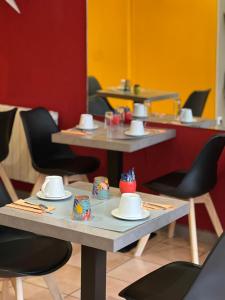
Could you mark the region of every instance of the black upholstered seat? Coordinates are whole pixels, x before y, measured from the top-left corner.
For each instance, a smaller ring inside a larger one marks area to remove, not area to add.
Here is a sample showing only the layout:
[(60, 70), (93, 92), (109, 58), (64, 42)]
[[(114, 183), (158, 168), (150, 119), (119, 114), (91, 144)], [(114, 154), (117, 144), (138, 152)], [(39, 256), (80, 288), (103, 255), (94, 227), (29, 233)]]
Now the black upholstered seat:
[(90, 156), (83, 156), (77, 155), (72, 151), (68, 145), (64, 145), (51, 142), (51, 135), (60, 131), (48, 111), (44, 108), (36, 108), (29, 111), (21, 111), (20, 114), (22, 119), (27, 140), (31, 156), (34, 169), (43, 174), (52, 175), (70, 176), (76, 174), (87, 174), (97, 170), (100, 164), (99, 160), (97, 158)]
[(134, 282), (128, 287), (121, 291), (119, 295), (127, 300), (221, 300), (225, 299), (225, 287), (224, 283), (225, 273), (225, 258), (224, 254), (225, 242), (225, 235), (223, 234), (210, 254), (202, 267), (188, 262), (176, 262), (166, 265)]
[(223, 134), (212, 137), (202, 150), (194, 162), (191, 168), (186, 172), (182, 171), (178, 171), (167, 174), (159, 178), (157, 178), (145, 184), (149, 189), (158, 193), (178, 198), (187, 199), (197, 197), (206, 193), (213, 189), (217, 182), (217, 164), (221, 154), (225, 145), (225, 135)]
[(104, 116), (106, 111), (114, 111), (114, 110), (107, 99), (107, 98), (99, 96), (95, 93), (99, 90), (101, 90), (101, 86), (97, 79), (93, 76), (89, 76), (88, 79), (88, 113), (99, 116)]
[(193, 116), (197, 117), (201, 117), (204, 110), (205, 105), (209, 94), (211, 90), (209, 89), (207, 90), (199, 91), (195, 91), (191, 93), (191, 94), (186, 101), (183, 107), (184, 108), (190, 108), (192, 111)]
[[(11, 277), (34, 276), (45, 275), (53, 272), (63, 266), (70, 258), (72, 251), (72, 246), (70, 242), (60, 240), (53, 238), (38, 235), (28, 232), (3, 226), (0, 226), (0, 277), (4, 277), (11, 278)], [(4, 206), (6, 204), (12, 202), (2, 183), (0, 183), (0, 206)]]
[[(189, 201), (190, 205), (189, 224), (192, 249), (192, 261), (198, 264), (198, 258), (197, 239), (195, 217), (195, 208), (194, 204), (204, 203), (217, 235), (220, 236), (223, 231), (223, 229), (209, 193), (215, 186), (217, 182), (217, 169), (218, 161), (225, 145), (225, 133), (212, 137), (202, 150), (194, 162), (191, 168), (187, 171), (177, 171), (164, 175), (149, 182), (144, 185), (152, 191), (164, 195)], [(169, 237), (173, 237), (175, 225), (174, 224), (170, 226)], [(200, 198), (198, 197), (204, 195), (205, 196)]]

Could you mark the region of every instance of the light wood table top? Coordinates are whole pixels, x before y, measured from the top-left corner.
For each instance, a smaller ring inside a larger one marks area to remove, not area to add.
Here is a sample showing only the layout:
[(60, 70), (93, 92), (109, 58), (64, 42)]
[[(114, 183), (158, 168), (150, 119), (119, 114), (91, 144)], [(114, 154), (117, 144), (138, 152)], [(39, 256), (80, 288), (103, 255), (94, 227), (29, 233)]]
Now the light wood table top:
[[(3, 225), (24, 230), (33, 232), (37, 234), (54, 237), (60, 239), (74, 242), (86, 246), (107, 251), (117, 251), (149, 233), (153, 232), (188, 214), (189, 212), (189, 202), (165, 197), (142, 193), (139, 193), (144, 201), (167, 204), (172, 204), (173, 208), (166, 210), (160, 210), (156, 217), (151, 217), (144, 223), (124, 232), (118, 232), (89, 226), (88, 223), (80, 221), (72, 221), (69, 217), (65, 215), (67, 211), (68, 201), (60, 201), (60, 204), (55, 202), (47, 202), (42, 200), (38, 200), (48, 205), (55, 205), (56, 209), (53, 214), (45, 214), (41, 215), (12, 208), (6, 207), (0, 207), (0, 223)], [(76, 189), (82, 190), (84, 194), (91, 191), (92, 187), (91, 183), (75, 182), (71, 191), (76, 194)], [(118, 188), (111, 188), (110, 193), (116, 197), (120, 197), (120, 193)], [(35, 198), (28, 198), (29, 201), (35, 201)], [(104, 203), (107, 209), (107, 199)], [(73, 201), (73, 197), (69, 200)]]
[[(56, 143), (81, 146), (86, 147), (117, 151), (126, 152), (134, 152), (157, 144), (174, 138), (176, 137), (176, 131), (173, 129), (163, 129), (160, 131), (153, 129), (151, 135), (139, 138), (130, 138), (126, 137), (112, 138), (108, 138), (106, 130), (101, 124), (100, 128), (94, 131), (90, 132), (90, 134), (83, 136), (72, 134), (69, 132), (64, 132), (66, 131), (56, 133), (52, 135), (52, 141)], [(125, 129), (122, 129), (123, 132)]]

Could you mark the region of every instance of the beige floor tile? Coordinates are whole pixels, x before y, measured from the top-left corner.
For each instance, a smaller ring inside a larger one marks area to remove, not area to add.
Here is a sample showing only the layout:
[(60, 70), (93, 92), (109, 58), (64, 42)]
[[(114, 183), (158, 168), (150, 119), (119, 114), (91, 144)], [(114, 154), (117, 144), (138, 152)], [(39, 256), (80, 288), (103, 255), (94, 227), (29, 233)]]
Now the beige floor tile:
[[(128, 285), (128, 283), (120, 280), (109, 277), (107, 277), (107, 286), (106, 290), (107, 296), (107, 300), (121, 300), (121, 297), (118, 296), (119, 292), (123, 289)], [(79, 298), (80, 298), (80, 290), (79, 290), (72, 294), (72, 296)]]
[(149, 273), (159, 268), (160, 266), (156, 264), (149, 262), (141, 260), (142, 259), (133, 258), (120, 266), (114, 269), (108, 273), (109, 276), (120, 280), (128, 282), (132, 282)]
[(185, 247), (175, 246), (171, 244), (160, 243), (156, 245), (155, 246), (148, 249), (141, 255), (143, 256), (137, 259), (139, 259), (148, 261), (156, 264), (163, 265), (173, 261), (181, 260), (186, 261), (191, 261), (191, 253), (189, 247)]
[(26, 282), (24, 282), (23, 285), (24, 292), (24, 296), (25, 300), (38, 300), (42, 299), (47, 300), (52, 300), (52, 297), (48, 289), (33, 285)]
[[(62, 268), (54, 273), (54, 275), (59, 286), (61, 292), (67, 295), (80, 288), (80, 268), (74, 267), (71, 266), (67, 264)], [(41, 287), (47, 287), (42, 277), (30, 277), (25, 279), (26, 283), (31, 283)]]
[[(116, 267), (131, 259), (131, 257), (130, 256), (123, 253), (119, 253), (119, 252), (114, 253), (108, 252), (107, 255), (107, 271), (111, 270)], [(72, 255), (68, 263), (70, 266), (79, 267), (80, 269), (81, 265), (81, 254), (79, 251), (79, 253)]]

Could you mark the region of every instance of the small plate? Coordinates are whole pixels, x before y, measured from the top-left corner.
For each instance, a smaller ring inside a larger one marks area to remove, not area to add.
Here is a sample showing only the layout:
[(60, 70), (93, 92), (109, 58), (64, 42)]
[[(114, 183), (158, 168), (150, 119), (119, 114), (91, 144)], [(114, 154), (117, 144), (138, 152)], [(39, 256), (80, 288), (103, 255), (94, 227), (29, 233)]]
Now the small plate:
[(142, 213), (141, 216), (137, 217), (128, 217), (120, 215), (119, 210), (118, 212), (118, 208), (117, 208), (113, 210), (112, 210), (111, 214), (115, 217), (119, 219), (125, 220), (129, 220), (132, 221), (145, 219), (149, 217), (150, 216), (150, 212), (146, 210), (142, 209)]
[(133, 113), (133, 117), (138, 118), (147, 118), (148, 116), (148, 114), (144, 115), (134, 115)]
[(148, 131), (144, 131), (144, 134), (140, 135), (135, 135), (130, 132), (130, 130), (126, 130), (124, 133), (125, 135), (135, 137), (141, 137), (149, 135), (151, 133)]
[(89, 129), (79, 126), (80, 125), (76, 125), (76, 128), (82, 130), (88, 131), (97, 130), (95, 129), (99, 128), (99, 126), (95, 124), (94, 123), (94, 127), (92, 128), (87, 128)]
[(51, 201), (59, 200), (63, 200), (68, 198), (72, 196), (72, 193), (71, 192), (66, 190), (65, 193), (66, 194), (62, 197), (54, 197), (54, 198), (52, 197), (48, 197), (44, 196), (42, 191), (37, 192), (36, 196), (41, 199), (46, 200), (53, 200)]

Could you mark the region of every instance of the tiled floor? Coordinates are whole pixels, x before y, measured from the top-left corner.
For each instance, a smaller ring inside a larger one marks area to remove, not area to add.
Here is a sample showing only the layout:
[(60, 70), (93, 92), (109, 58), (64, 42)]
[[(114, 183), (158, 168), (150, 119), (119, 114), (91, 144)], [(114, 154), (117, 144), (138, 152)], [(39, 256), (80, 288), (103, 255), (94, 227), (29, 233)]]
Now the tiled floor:
[[(109, 253), (107, 261), (107, 300), (112, 300), (121, 299), (118, 295), (119, 291), (135, 280), (167, 263), (177, 260), (183, 260), (190, 261), (190, 247), (188, 241), (180, 237), (176, 237), (172, 239), (168, 239), (165, 231), (159, 231), (157, 236), (150, 240), (147, 247), (143, 253), (142, 257), (136, 258), (133, 255), (133, 251), (126, 253)], [(66, 300), (72, 300), (79, 299), (80, 295), (80, 249), (79, 245), (74, 245), (73, 255), (67, 265), (55, 273), (55, 276), (61, 290)], [(52, 299), (45, 284), (45, 283), (41, 277), (32, 277), (24, 279), (24, 292), (26, 300), (48, 300)], [(203, 262), (213, 245), (209, 243), (199, 243), (199, 250), (201, 262)], [(10, 289), (11, 296), (9, 300), (15, 299), (13, 288)]]

